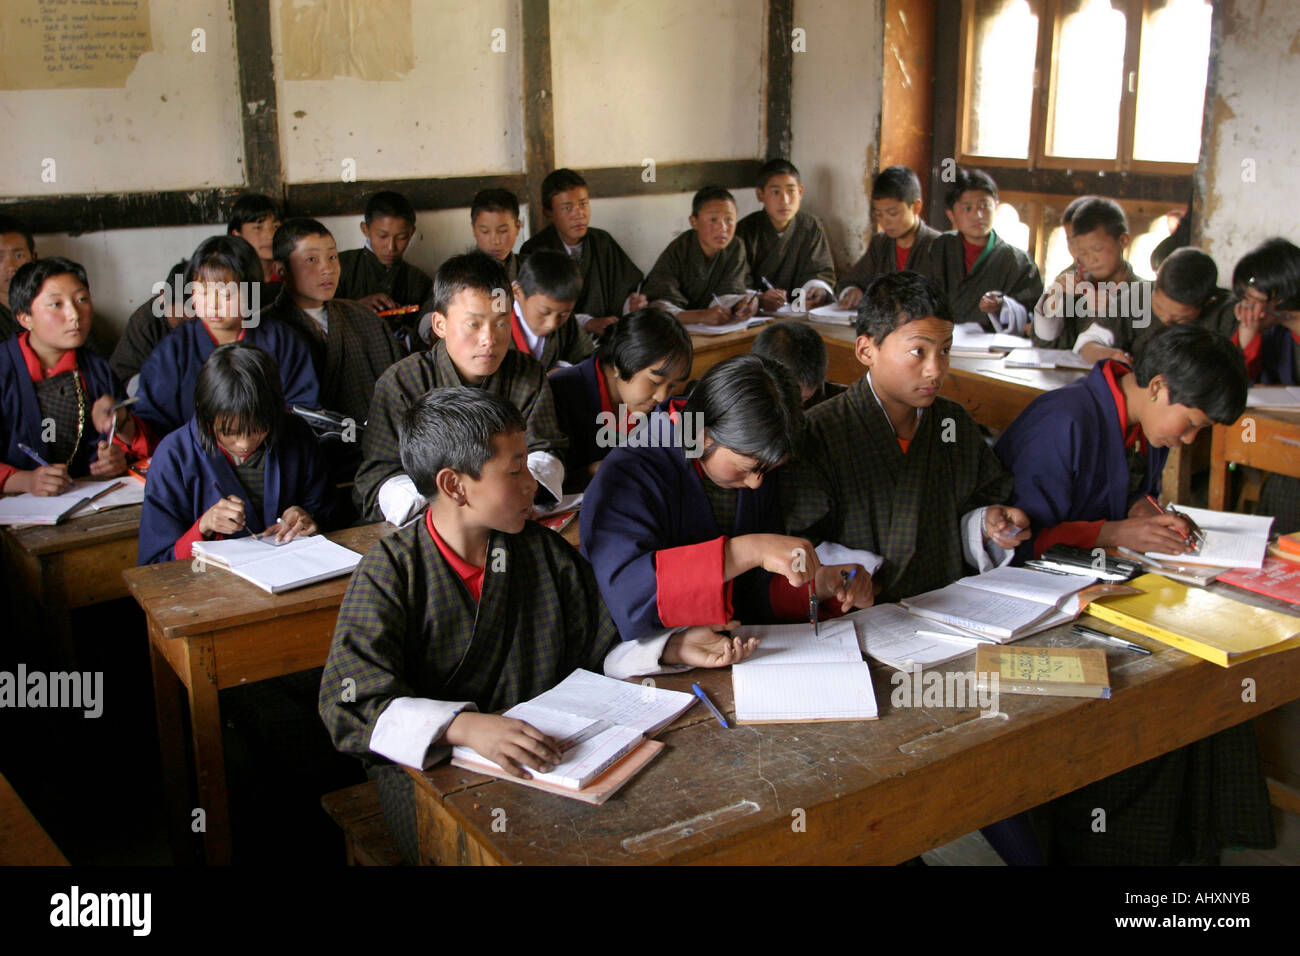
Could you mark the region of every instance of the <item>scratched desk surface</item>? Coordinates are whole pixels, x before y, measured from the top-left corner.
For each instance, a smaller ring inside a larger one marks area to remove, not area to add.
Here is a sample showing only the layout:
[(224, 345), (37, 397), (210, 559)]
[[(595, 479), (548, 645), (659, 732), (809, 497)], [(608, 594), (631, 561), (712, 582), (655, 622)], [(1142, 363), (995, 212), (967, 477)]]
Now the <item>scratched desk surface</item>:
[[(442, 826), (459, 830), (443, 847), (459, 847), (460, 861), (533, 864), (770, 863), (897, 863), (981, 827), (1300, 697), (1300, 649), (1228, 669), (1213, 665), (1091, 618), (1089, 624), (1154, 648), (1150, 657), (1108, 649), (1113, 697), (1105, 700), (1002, 694), (995, 716), (982, 717), (978, 708), (896, 706), (890, 695), (903, 692), (893, 669), (873, 664), (879, 721), (748, 726), (724, 731), (701, 706), (695, 706), (659, 736), (668, 745), (660, 757), (603, 806), (594, 806), (444, 766), (415, 776), (420, 800), (439, 803)], [(729, 671), (698, 672), (654, 678), (659, 685), (685, 691), (697, 679), (724, 713), (735, 714)], [(1024, 645), (1097, 646), (1061, 627), (1027, 639)], [(974, 653), (936, 670), (954, 673), (974, 671)], [(1242, 678), (1255, 679), (1256, 701), (1242, 701)], [(458, 862), (450, 850), (440, 862)]]

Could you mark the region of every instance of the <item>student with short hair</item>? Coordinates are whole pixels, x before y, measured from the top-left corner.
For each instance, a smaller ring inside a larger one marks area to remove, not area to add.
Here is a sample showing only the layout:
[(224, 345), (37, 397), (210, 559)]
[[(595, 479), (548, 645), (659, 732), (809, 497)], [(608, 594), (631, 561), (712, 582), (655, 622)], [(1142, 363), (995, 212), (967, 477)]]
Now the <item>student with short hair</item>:
[[(521, 256), (513, 251), (522, 226), (519, 200), (513, 192), (502, 188), (490, 188), (479, 191), (472, 200), (470, 214), (472, 230), (477, 248), (501, 263), (511, 284), (517, 279)], [(422, 312), (427, 313), (433, 310), (425, 307)]]
[(568, 443), (557, 425), (552, 395), (542, 366), (529, 354), (510, 347), (509, 283), (500, 262), (478, 251), (453, 257), (442, 264), (435, 278), (432, 332), (437, 338), (429, 351), (415, 354), (391, 366), (376, 383), (362, 444), (362, 463), (357, 472), (354, 496), (360, 513), (369, 521), (385, 519), (399, 526), (425, 507), (425, 497), (404, 470), (399, 454), (399, 420), (420, 396), (431, 389), (464, 385), (504, 396), (517, 407), (526, 419), (530, 469), (547, 495), (560, 498), (564, 476), (562, 458)]
[(256, 535), (281, 543), (315, 533), (327, 512), (330, 494), (325, 461), (310, 427), (287, 411), (275, 361), (266, 351), (247, 342), (235, 341), (214, 349), (200, 370), (194, 388), (194, 414), (181, 429), (172, 432), (159, 443), (149, 467), (139, 536), (139, 564), (190, 559), (195, 542)]
[[(130, 460), (149, 455), (149, 439), (140, 422), (125, 409), (112, 408), (123, 394), (106, 361), (85, 347), (93, 319), (93, 305), (84, 267), (60, 256), (27, 262), (16, 271), (10, 285), (10, 305), (21, 332), (0, 346), (0, 490), (48, 496), (66, 492), (76, 477), (110, 478), (125, 473)], [(21, 448), (24, 444), (43, 460), (39, 463)], [(107, 436), (117, 420), (113, 445), (107, 444)]]
[(498, 715), (501, 711), (552, 688), (579, 667), (616, 677), (693, 666), (724, 666), (743, 659), (754, 647), (702, 628), (622, 646), (587, 563), (561, 536), (527, 519), (537, 485), (525, 465), (530, 451), (523, 414), (504, 397), (489, 390), (456, 386), (430, 390), (415, 398), (399, 415), (401, 466), (430, 503), (417, 521), (378, 542), (353, 573), (339, 614), (319, 693), (319, 713), (339, 751), (359, 756), (378, 785), (385, 818), (406, 860), (417, 857), (417, 836), (410, 782), (402, 766), (424, 769), (446, 758), (452, 745), (466, 744), (516, 777), (549, 770), (561, 758), (557, 743), (526, 722)]
[(975, 322), (987, 330), (1021, 334), (1027, 326), (1029, 313), (1042, 294), (1042, 283), (1037, 266), (1024, 252), (1001, 239), (992, 228), (998, 201), (997, 184), (986, 172), (959, 168), (945, 196), (946, 212), (953, 229), (935, 239), (931, 261), (923, 272), (933, 276), (945, 292), (955, 324)]
[(1240, 259), (1233, 271), (1233, 288), (1238, 300), (1233, 310), (1238, 323), (1234, 340), (1242, 350), (1252, 382), (1265, 385), (1294, 385), (1300, 382), (1300, 365), (1297, 361), (1297, 338), (1300, 334), (1300, 248), (1280, 236), (1264, 241)]
[(205, 362), (218, 346), (240, 340), (267, 350), (277, 364), (287, 403), (319, 408), (319, 388), (308, 350), (291, 328), (268, 316), (252, 298), (260, 294), (263, 273), (255, 249), (242, 239), (234, 235), (212, 237), (200, 243), (187, 264), (184, 288), (191, 293), (184, 306), (198, 321), (180, 322), (155, 348), (140, 370), (136, 413), (160, 437), (184, 426), (194, 413), (193, 397), (196, 381)]
[(825, 231), (820, 220), (800, 208), (804, 191), (798, 169), (789, 160), (770, 159), (760, 168), (755, 193), (763, 208), (741, 219), (736, 228), (736, 238), (744, 246), (748, 265), (746, 280), (749, 288), (761, 290), (760, 307), (768, 311), (777, 311), (809, 283), (819, 279), (828, 288), (810, 287), (803, 304), (806, 309), (824, 304), (831, 297), (835, 279), (834, 265)]
[(186, 321), (184, 288), (187, 260), (181, 260), (168, 271), (166, 278), (155, 284), (153, 294), (131, 313), (122, 335), (109, 358), (110, 365), (117, 377), (130, 388), (131, 379), (135, 377), (158, 343), (180, 323)]
[(574, 318), (575, 303), (581, 294), (582, 280), (575, 261), (563, 253), (542, 249), (525, 258), (513, 290), (513, 308), (511, 320), (511, 346), (536, 358), (548, 373), (560, 366), (579, 364), (595, 350), (590, 337)]
[(702, 188), (693, 197), (690, 221), (692, 228), (676, 237), (660, 255), (645, 282), (643, 291), (650, 304), (673, 314), (684, 324), (722, 324), (752, 317), (758, 310), (758, 297), (747, 293), (745, 282), (747, 263), (743, 244), (734, 240), (737, 215), (735, 200), (729, 190), (711, 184)]
[[(360, 229), (365, 241), (363, 248), (347, 250), (339, 254), (339, 276), (335, 298), (354, 301), (375, 312), (425, 303), (432, 289), (432, 280), (425, 272), (405, 261), (403, 257), (416, 231), (416, 213), (410, 202), (400, 192), (382, 191), (369, 196)], [(417, 324), (395, 315), (388, 324), (395, 329)]]
[(545, 248), (573, 257), (581, 274), (582, 288), (574, 307), (577, 324), (590, 334), (597, 335), (622, 315), (645, 306), (648, 300), (636, 290), (644, 275), (607, 231), (590, 226), (590, 194), (585, 178), (572, 169), (562, 168), (551, 171), (543, 180), (541, 188), (542, 209), (549, 224), (526, 241), (520, 250), (523, 257)]
[(1085, 195), (1071, 200), (1063, 210), (1061, 224), (1071, 262), (1046, 288), (1036, 304), (1031, 319), (1032, 338), (1036, 346), (1044, 348), (1070, 349), (1087, 324), (1087, 320), (1074, 315), (1068, 315), (1064, 303), (1067, 298), (1073, 300), (1080, 285), (1086, 278), (1079, 258), (1073, 224), (1074, 217), (1082, 206), (1097, 197)]
[(694, 350), (689, 334), (679, 322), (663, 310), (647, 308), (632, 312), (604, 331), (597, 352), (579, 364), (555, 370), (549, 377), (561, 430), (570, 440), (565, 461), (566, 491), (582, 491), (614, 444), (610, 439), (613, 434), (625, 435), (635, 424), (683, 388), (690, 376)]
[[(240, 237), (250, 244), (257, 253), (262, 269), (262, 279), (268, 283), (277, 283), (282, 279), (281, 266), (273, 254), (273, 238), (280, 225), (280, 210), (278, 204), (268, 196), (256, 193), (243, 193), (233, 202), (227, 226), (227, 234)], [(278, 289), (268, 289), (268, 303), (278, 293)]]
[(766, 325), (752, 343), (751, 352), (780, 364), (791, 372), (799, 385), (802, 405), (805, 411), (826, 399), (845, 390), (845, 386), (826, 381), (828, 358), (825, 343), (815, 329), (801, 322), (783, 321)]
[(781, 468), (800, 451), (804, 424), (797, 384), (786, 369), (758, 356), (743, 354), (710, 368), (685, 402), (673, 400), (655, 412), (642, 426), (641, 439), (610, 451), (586, 491), (579, 516), (581, 551), (592, 563), (600, 589), (625, 641), (638, 640), (679, 627), (707, 626), (724, 630), (739, 623), (760, 624), (783, 620), (809, 620), (809, 583), (813, 583), (823, 609), (831, 615), (871, 604), (871, 579), (864, 572), (846, 587), (839, 574), (858, 565), (823, 565), (809, 540), (783, 534), (780, 500)]
[(37, 258), (33, 234), (23, 223), (12, 217), (0, 214), (0, 344), (22, 332), (23, 328), (15, 319), (10, 306), (10, 288), (13, 277), (21, 266)]
[(915, 172), (906, 165), (894, 165), (883, 170), (874, 178), (871, 194), (872, 216), (878, 231), (873, 234), (863, 255), (840, 281), (839, 304), (842, 308), (857, 308), (864, 291), (878, 276), (906, 269), (924, 273), (934, 240), (939, 236), (940, 232), (927, 224), (921, 216), (922, 204), (921, 184)]

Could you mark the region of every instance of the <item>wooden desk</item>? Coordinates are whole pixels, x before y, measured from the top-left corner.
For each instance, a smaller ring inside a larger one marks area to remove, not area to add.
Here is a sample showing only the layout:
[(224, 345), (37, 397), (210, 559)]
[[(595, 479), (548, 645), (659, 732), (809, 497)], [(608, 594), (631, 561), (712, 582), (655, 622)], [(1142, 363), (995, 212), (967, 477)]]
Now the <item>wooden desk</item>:
[(696, 381), (715, 365), (729, 358), (750, 352), (754, 340), (765, 325), (743, 330), (716, 335), (691, 334), (694, 355), (689, 380)]
[(1230, 463), (1250, 466), (1271, 473), (1300, 477), (1300, 412), (1249, 409), (1236, 423), (1229, 426), (1215, 425), (1213, 429), (1210, 470), (1209, 507), (1215, 510), (1232, 510), (1228, 500), (1230, 489), (1228, 475)]
[(67, 866), (69, 862), (48, 835), (4, 776), (0, 774), (0, 866)]
[(128, 595), (120, 572), (136, 566), (141, 505), (132, 505), (75, 518), (54, 526), (31, 526), (23, 528), (0, 528), (8, 574), (8, 584), (15, 609), (35, 604), (39, 619), (33, 623), (44, 632), (66, 661), (73, 661), (69, 611)]
[[(1300, 649), (1226, 669), (1137, 637), (1158, 651), (1149, 657), (1108, 651), (1114, 696), (1107, 701), (1002, 694), (998, 716), (985, 719), (974, 709), (892, 707), (891, 669), (877, 665), (872, 669), (881, 718), (874, 722), (756, 725), (725, 731), (698, 706), (659, 736), (669, 745), (662, 755), (604, 806), (593, 806), (444, 766), (413, 775), (421, 830), (422, 862), (442, 864), (894, 864), (1089, 783), (1258, 715), (1300, 696)], [(654, 678), (662, 686), (682, 690), (695, 678), (725, 712), (734, 713), (730, 675), (724, 670)], [(1061, 628), (1028, 639), (1023, 643), (1092, 646)], [(1257, 703), (1241, 702), (1241, 680), (1252, 676), (1261, 694)], [(975, 666), (973, 653), (943, 668), (968, 672)], [(1092, 619), (1089, 624), (1117, 634), (1124, 631)]]

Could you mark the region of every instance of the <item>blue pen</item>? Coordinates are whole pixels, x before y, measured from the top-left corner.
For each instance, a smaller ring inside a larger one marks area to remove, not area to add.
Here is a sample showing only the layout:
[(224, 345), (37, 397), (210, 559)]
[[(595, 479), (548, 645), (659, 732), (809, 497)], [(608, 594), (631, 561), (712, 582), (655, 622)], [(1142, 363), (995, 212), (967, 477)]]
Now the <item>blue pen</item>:
[(18, 443), (18, 448), (29, 457), (42, 467), (48, 467), (49, 463), (40, 455), (27, 445), (22, 443)]
[(700, 699), (716, 718), (724, 729), (731, 729), (722, 713), (715, 706), (700, 686), (696, 683), (692, 683), (692, 689), (696, 696)]

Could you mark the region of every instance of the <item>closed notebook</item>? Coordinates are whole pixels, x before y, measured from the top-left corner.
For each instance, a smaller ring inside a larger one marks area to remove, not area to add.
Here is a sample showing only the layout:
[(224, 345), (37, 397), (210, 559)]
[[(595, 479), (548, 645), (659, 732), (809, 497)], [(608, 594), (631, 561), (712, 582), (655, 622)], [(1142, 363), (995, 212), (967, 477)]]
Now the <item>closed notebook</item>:
[(349, 574), (359, 563), (363, 555), (335, 543), (322, 535), (315, 535), (276, 545), (271, 537), (260, 539), (248, 536), (215, 541), (195, 542), (192, 552), (206, 562), (229, 571), (270, 593), (279, 593)]
[(1256, 607), (1207, 590), (1191, 588), (1155, 574), (1146, 574), (1128, 583), (1143, 593), (1096, 600), (1088, 606), (1087, 613), (1225, 667), (1267, 654), (1300, 646), (1300, 618), (1274, 610)]
[(1109, 698), (1111, 694), (1105, 651), (1095, 648), (1034, 647), (1005, 647), (981, 644), (976, 651), (977, 690), (991, 690), (991, 675), (998, 675), (998, 693), (1101, 698)]
[(733, 690), (737, 723), (772, 723), (877, 719), (878, 713), (869, 667), (863, 660), (853, 622), (844, 620), (822, 622), (816, 634), (810, 624), (744, 627), (737, 632), (741, 637), (759, 636), (761, 644), (749, 659), (732, 667)]
[(979, 575), (969, 576), (943, 588), (905, 599), (901, 603), (913, 615), (941, 622), (1001, 643), (1012, 641), (1071, 620), (1077, 613), (1076, 593), (1095, 582), (1095, 578), (1073, 575), (1054, 574), (1023, 568), (1002, 567)]
[(1271, 555), (1266, 557), (1262, 569), (1235, 569), (1223, 572), (1217, 577), (1220, 582), (1300, 606), (1300, 564)]

